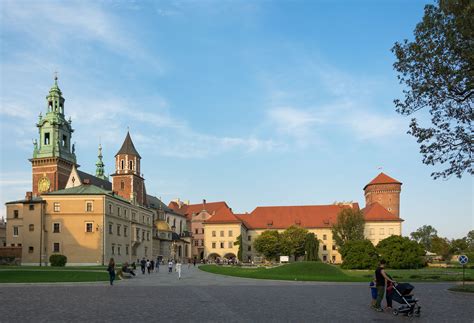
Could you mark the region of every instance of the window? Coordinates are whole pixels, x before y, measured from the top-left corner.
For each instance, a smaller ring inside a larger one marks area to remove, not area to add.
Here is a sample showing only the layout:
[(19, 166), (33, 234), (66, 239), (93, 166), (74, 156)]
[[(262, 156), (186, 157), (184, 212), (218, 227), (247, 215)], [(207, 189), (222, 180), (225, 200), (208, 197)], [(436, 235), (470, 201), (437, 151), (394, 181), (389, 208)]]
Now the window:
[(53, 233), (60, 233), (60, 223), (56, 223), (58, 222), (54, 223), (53, 224)]
[(233, 242), (229, 241), (228, 244), (228, 248), (233, 248)]
[(194, 246), (199, 246), (199, 240), (195, 240), (194, 242)]
[(195, 234), (198, 234), (198, 229), (196, 228), (195, 230)]
[(113, 234), (113, 223), (109, 223), (109, 231), (108, 229), (109, 233), (109, 234)]
[(67, 136), (65, 135), (63, 135), (62, 140), (62, 145), (63, 147), (67, 147)]
[(389, 234), (392, 235), (393, 235), (394, 230), (392, 229), (394, 228), (389, 228)]
[(30, 224), (29, 227), (29, 231), (32, 232), (34, 231), (34, 224)]
[(94, 232), (93, 231), (93, 222), (86, 222), (85, 225), (85, 232), (90, 233)]
[(384, 228), (380, 228), (380, 235), (384, 235)]
[(170, 221), (169, 215), (166, 220), (169, 225), (169, 219)]
[(16, 237), (19, 235), (19, 227), (17, 226), (13, 226), (13, 236)]
[(117, 254), (120, 255), (121, 255), (121, 245), (118, 245), (117, 248)]
[(124, 190), (124, 181), (122, 180), (120, 184), (121, 191), (122, 190)]
[(117, 207), (117, 215), (120, 217), (121, 216), (120, 207)]
[(201, 240), (201, 246), (204, 246), (204, 240)]
[(204, 228), (202, 228), (202, 232), (200, 233), (204, 234)]
[(44, 138), (44, 143), (45, 145), (49, 145), (50, 141), (50, 133), (45, 133)]
[(142, 239), (140, 240), (144, 241), (145, 239), (145, 232), (146, 231), (142, 230)]
[(233, 236), (233, 232), (234, 231), (230, 230), (228, 232), (229, 237), (232, 237)]
[(136, 221), (136, 213), (134, 212), (132, 212), (132, 220), (135, 221)]
[(124, 209), (123, 212), (125, 218), (128, 219), (127, 210), (128, 209)]
[(117, 224), (117, 236), (120, 236), (121, 234), (121, 225), (119, 224)]
[(133, 162), (131, 159), (129, 162), (129, 169), (132, 170), (133, 170)]
[(129, 255), (129, 245), (126, 245), (125, 249), (126, 255)]
[(128, 227), (126, 226), (124, 226), (124, 236), (127, 237), (128, 235)]
[(150, 233), (148, 230), (146, 234), (147, 238), (147, 241), (150, 241)]
[(216, 231), (212, 231), (212, 237), (216, 237)]
[(53, 242), (53, 253), (59, 253), (60, 251), (60, 243), (55, 242), (54, 244)]
[(29, 204), (29, 210), (32, 211), (34, 210), (35, 206), (34, 204)]
[(140, 229), (138, 228), (136, 228), (136, 240), (139, 240), (140, 233)]
[(122, 158), (121, 163), (121, 168), (123, 171), (124, 167), (124, 161)]
[(86, 212), (92, 212), (93, 210), (93, 202), (88, 201), (87, 203), (86, 201)]
[(111, 247), (112, 248), (111, 251), (112, 251), (112, 255), (115, 255), (115, 246), (113, 243)]
[(54, 202), (54, 212), (60, 212), (60, 203), (58, 202)]
[(173, 219), (173, 227), (177, 228), (176, 227), (176, 219)]
[(326, 262), (327, 260), (327, 256), (325, 255), (323, 255), (323, 261)]
[(248, 238), (248, 241), (251, 241), (251, 236), (246, 237)]
[(248, 249), (249, 253), (251, 250), (251, 246), (249, 245), (247, 249)]
[(332, 256), (332, 262), (335, 262), (336, 260), (336, 256)]
[(332, 250), (336, 250), (336, 245), (332, 245)]
[(109, 214), (112, 214), (112, 205), (110, 204), (108, 205), (109, 209)]
[(323, 236), (323, 240), (327, 240), (327, 235), (325, 233)]
[(224, 242), (220, 242), (220, 247), (221, 249), (224, 248)]
[(22, 247), (22, 244), (20, 243), (17, 244), (18, 247)]
[(214, 242), (212, 242), (212, 249), (215, 249), (216, 247), (216, 243)]
[(34, 251), (34, 247), (33, 246), (29, 246), (28, 251), (29, 253), (33, 253)]
[(220, 231), (220, 237), (224, 237), (224, 231)]
[(323, 250), (326, 251), (327, 250), (327, 246), (325, 245), (323, 245)]
[(19, 211), (18, 210), (14, 210), (13, 215), (13, 216), (15, 219), (19, 217)]

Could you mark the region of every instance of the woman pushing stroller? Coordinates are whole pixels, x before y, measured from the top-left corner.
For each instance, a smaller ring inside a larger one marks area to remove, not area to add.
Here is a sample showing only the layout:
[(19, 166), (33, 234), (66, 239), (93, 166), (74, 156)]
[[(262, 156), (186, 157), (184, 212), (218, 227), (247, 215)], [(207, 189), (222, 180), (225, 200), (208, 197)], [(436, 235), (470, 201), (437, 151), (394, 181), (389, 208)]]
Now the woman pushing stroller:
[[(379, 264), (379, 266), (375, 271), (375, 275), (377, 294), (376, 302), (374, 307), (376, 311), (382, 312), (383, 310), (381, 306), (381, 303), (383, 299), (385, 292), (385, 288), (386, 282), (395, 283), (395, 281), (390, 278), (385, 272), (384, 267), (385, 269), (385, 260), (381, 260)], [(391, 303), (391, 299), (390, 297), (390, 301)]]

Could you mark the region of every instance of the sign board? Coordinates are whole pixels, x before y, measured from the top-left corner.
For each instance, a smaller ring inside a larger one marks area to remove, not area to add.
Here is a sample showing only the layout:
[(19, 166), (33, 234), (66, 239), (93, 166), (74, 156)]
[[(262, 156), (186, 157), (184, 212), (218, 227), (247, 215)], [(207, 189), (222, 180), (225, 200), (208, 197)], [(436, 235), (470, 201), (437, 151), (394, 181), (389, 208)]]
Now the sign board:
[(280, 263), (287, 262), (289, 262), (289, 256), (280, 256)]
[(469, 259), (468, 258), (466, 255), (460, 255), (458, 258), (459, 263), (462, 265), (463, 265), (467, 264)]

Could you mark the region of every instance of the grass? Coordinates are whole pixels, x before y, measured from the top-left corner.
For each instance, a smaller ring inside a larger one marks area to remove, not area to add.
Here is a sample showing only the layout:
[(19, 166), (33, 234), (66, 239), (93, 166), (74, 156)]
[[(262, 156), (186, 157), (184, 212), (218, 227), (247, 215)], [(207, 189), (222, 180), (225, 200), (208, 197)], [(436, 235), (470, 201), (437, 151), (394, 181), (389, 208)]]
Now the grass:
[(470, 285), (463, 285), (465, 286), (460, 285), (454, 286), (448, 289), (451, 291), (458, 292), (474, 293), (474, 285), (468, 284)]
[[(374, 270), (342, 270), (338, 266), (326, 264), (319, 262), (297, 262), (273, 268), (252, 268), (230, 267), (211, 265), (204, 265), (199, 267), (201, 270), (212, 273), (233, 276), (250, 278), (282, 280), (313, 281), (346, 282), (367, 282), (371, 280), (374, 274)], [(423, 281), (457, 281), (462, 280), (462, 270), (454, 269), (426, 268), (428, 269), (408, 270), (397, 270), (385, 269), (395, 280), (400, 281), (416, 282)], [(470, 269), (466, 271), (466, 280), (474, 280), (474, 270)]]
[(12, 270), (6, 269), (4, 270), (0, 270), (0, 283), (27, 283), (50, 282), (83, 282), (106, 281), (108, 280), (108, 272), (90, 271), (59, 270), (58, 271), (48, 270), (24, 270), (16, 269)]

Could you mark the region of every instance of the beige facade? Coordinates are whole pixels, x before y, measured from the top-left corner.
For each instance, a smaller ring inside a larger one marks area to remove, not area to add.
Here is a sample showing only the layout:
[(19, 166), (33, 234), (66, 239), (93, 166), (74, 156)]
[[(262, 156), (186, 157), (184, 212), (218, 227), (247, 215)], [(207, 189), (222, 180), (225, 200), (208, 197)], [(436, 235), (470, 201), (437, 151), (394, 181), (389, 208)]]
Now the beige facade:
[(220, 258), (228, 258), (228, 259), (237, 257), (239, 246), (234, 244), (237, 240), (238, 236), (242, 234), (243, 241), (246, 237), (246, 231), (240, 223), (216, 224), (212, 224), (204, 223), (204, 239), (205, 243), (204, 250), (204, 257), (213, 259)]
[(372, 242), (375, 247), (380, 241), (389, 237), (393, 235), (401, 235), (402, 226), (400, 221), (396, 222), (387, 221), (381, 222), (368, 222), (368, 220), (365, 224), (364, 233), (365, 237)]

